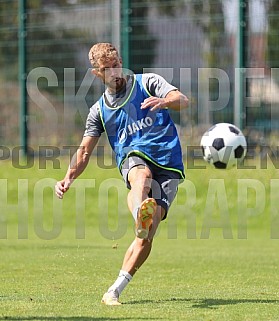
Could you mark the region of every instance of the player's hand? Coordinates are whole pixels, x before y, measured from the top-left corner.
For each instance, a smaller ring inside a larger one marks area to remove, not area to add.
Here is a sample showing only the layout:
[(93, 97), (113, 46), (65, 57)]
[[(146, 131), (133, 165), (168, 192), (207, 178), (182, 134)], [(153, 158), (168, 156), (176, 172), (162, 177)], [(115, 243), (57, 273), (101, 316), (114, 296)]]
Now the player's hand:
[(63, 179), (65, 180), (59, 181), (57, 182), (55, 186), (55, 194), (56, 194), (58, 198), (63, 199), (64, 193), (67, 192), (70, 187), (70, 186), (72, 182), (72, 181), (68, 179)]
[(155, 97), (151, 96), (153, 97), (146, 98), (141, 105), (141, 109), (151, 108), (149, 109), (152, 111), (159, 109), (164, 109), (168, 107), (165, 98), (161, 98)]

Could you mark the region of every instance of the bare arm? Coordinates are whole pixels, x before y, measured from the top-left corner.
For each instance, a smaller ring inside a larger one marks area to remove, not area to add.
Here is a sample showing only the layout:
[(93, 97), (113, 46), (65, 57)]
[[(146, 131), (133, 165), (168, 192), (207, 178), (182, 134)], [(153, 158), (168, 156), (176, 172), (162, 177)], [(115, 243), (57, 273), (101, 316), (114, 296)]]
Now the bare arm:
[(55, 191), (57, 196), (62, 199), (64, 194), (68, 190), (75, 179), (83, 172), (87, 165), (89, 161), (90, 156), (98, 141), (99, 137), (86, 136), (83, 139), (76, 153), (73, 157), (71, 161), (68, 169), (64, 179), (58, 182), (55, 187)]
[(152, 111), (153, 110), (159, 109), (170, 108), (174, 110), (179, 111), (182, 109), (186, 108), (188, 105), (188, 98), (179, 91), (177, 90), (172, 90), (167, 94), (165, 98), (151, 97), (145, 99), (141, 106), (142, 109), (148, 108)]

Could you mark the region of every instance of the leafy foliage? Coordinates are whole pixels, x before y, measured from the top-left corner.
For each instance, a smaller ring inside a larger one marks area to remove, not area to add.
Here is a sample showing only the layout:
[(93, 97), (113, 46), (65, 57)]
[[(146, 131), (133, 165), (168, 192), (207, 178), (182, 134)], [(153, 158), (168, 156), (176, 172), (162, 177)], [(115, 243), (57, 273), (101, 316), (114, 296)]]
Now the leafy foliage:
[(270, 1), (269, 8), (269, 18), (268, 23), (269, 21), (268, 30), (268, 42), (267, 53), (268, 57), (269, 65), (272, 68), (278, 68), (279, 66), (279, 48), (278, 44), (279, 26), (279, 21), (278, 17), (279, 9), (279, 2), (274, 0)]
[[(52, 6), (59, 8), (72, 6), (71, 2), (66, 0), (50, 1), (38, 1), (30, 0), (26, 2), (26, 13), (27, 11), (26, 22), (27, 26), (26, 31), (27, 55), (27, 68), (29, 72), (33, 67), (45, 66), (53, 69), (61, 80), (61, 69), (69, 67), (75, 67), (77, 64), (76, 58), (82, 44), (86, 36), (86, 32), (75, 28), (70, 30), (65, 26), (57, 30), (50, 25), (49, 20), (50, 14), (48, 8)], [(8, 80), (17, 80), (18, 76), (18, 45), (17, 41), (18, 27), (18, 1), (5, 2), (0, 2), (0, 10), (2, 14), (0, 16), (0, 31), (1, 41), (0, 64), (5, 66), (5, 75)], [(76, 4), (81, 4), (92, 3), (92, 1), (76, 1), (72, 2)], [(97, 3), (101, 1), (93, 1)], [(55, 53), (55, 59), (53, 59)]]
[(223, 1), (221, 0), (207, 0), (203, 1), (190, 1), (190, 11), (194, 20), (199, 25), (203, 32), (206, 36), (208, 40), (209, 48), (206, 55), (206, 59), (209, 67), (214, 67), (223, 68), (228, 65), (228, 61), (231, 61), (231, 57), (224, 48), (226, 48), (228, 43), (227, 36), (225, 30), (224, 20)]

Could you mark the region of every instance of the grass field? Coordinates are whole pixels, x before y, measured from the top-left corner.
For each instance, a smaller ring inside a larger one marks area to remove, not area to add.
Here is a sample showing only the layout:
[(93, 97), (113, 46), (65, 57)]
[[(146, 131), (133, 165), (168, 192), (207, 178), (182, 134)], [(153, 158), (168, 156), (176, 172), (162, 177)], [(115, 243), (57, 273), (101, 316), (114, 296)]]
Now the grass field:
[(277, 210), (279, 193), (276, 170), (272, 164), (263, 170), (257, 161), (254, 168), (227, 171), (193, 168), (187, 170), (187, 179), (180, 187), (178, 196), (170, 211), (168, 220), (163, 222), (154, 242), (154, 247), (149, 259), (122, 294), (123, 305), (119, 307), (108, 307), (100, 304), (101, 297), (117, 275), (125, 252), (133, 237), (133, 222), (128, 212), (125, 199), (127, 191), (116, 169), (99, 169), (93, 159), (85, 172), (61, 202), (56, 199), (51, 188), (56, 180), (62, 178), (68, 165), (68, 159), (62, 159), (59, 169), (53, 169), (51, 163), (44, 169), (39, 169), (38, 161), (30, 169), (19, 169), (9, 162), (1, 161), (0, 167), (0, 320), (81, 320), (169, 320), (212, 321), (264, 321), (279, 320), (279, 223)]

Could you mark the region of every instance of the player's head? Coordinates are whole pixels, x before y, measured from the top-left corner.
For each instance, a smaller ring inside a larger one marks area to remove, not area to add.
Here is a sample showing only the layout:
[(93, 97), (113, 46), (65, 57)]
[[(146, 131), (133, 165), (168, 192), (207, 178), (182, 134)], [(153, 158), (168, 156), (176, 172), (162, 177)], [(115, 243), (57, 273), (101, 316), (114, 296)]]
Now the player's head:
[(123, 79), (124, 81), (122, 70), (122, 60), (116, 48), (110, 43), (97, 43), (90, 48), (89, 55), (89, 59), (92, 66), (93, 67), (92, 72), (95, 76), (99, 77), (111, 90), (117, 90), (123, 87)]
[(100, 64), (107, 62), (113, 59), (114, 60), (121, 59), (119, 55), (118, 51), (115, 46), (114, 46), (110, 43), (98, 43), (94, 45), (90, 48), (89, 55), (89, 59), (91, 64), (93, 68), (99, 68)]

